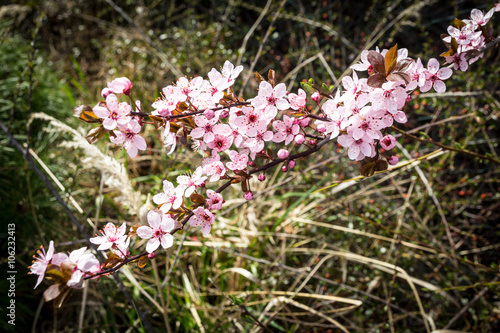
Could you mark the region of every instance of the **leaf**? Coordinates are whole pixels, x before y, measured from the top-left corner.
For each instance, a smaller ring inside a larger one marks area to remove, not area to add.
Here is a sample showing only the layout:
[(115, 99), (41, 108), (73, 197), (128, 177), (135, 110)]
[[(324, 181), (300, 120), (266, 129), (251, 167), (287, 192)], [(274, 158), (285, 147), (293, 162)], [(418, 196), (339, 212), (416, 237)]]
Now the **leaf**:
[(378, 73), (371, 75), (367, 80), (367, 85), (372, 87), (375, 88), (380, 88), (386, 81), (385, 75)]
[(388, 162), (385, 160), (378, 160), (375, 164), (374, 170), (377, 171), (384, 171), (388, 169)]
[(364, 177), (369, 177), (373, 175), (375, 171), (375, 162), (371, 162), (365, 164), (360, 167), (360, 171), (361, 175), (366, 176)]
[(385, 68), (384, 58), (381, 54), (373, 50), (368, 52), (367, 57), (368, 62), (372, 65), (374, 71), (377, 73), (383, 74), (385, 76), (386, 73)]
[(275, 71), (271, 69), (270, 69), (268, 73), (268, 81), (274, 88), (275, 84)]
[(205, 200), (205, 198), (201, 195), (196, 193), (192, 193), (194, 194), (191, 194), (190, 198), (193, 203), (200, 205), (204, 204)]
[(87, 105), (82, 105), (75, 107), (73, 112), (74, 116), (87, 123), (97, 123), (101, 121), (101, 119), (94, 114), (92, 107), (91, 107)]
[(255, 72), (255, 75), (256, 77), (259, 82), (259, 83), (263, 81), (265, 81), (265, 79), (257, 72)]
[(104, 125), (99, 126), (99, 127), (91, 129), (87, 135), (86, 138), (89, 143), (89, 144), (93, 144), (100, 140), (106, 132), (106, 131), (103, 126)]
[(394, 69), (394, 72), (403, 72), (407, 70), (411, 63), (413, 63), (414, 60), (409, 58), (406, 58), (399, 61)]
[(315, 90), (312, 86), (312, 85), (306, 82), (300, 82), (302, 89), (304, 89), (306, 92), (311, 94), (311, 93), (315, 92)]
[(145, 267), (149, 260), (148, 256), (143, 256), (139, 259), (138, 263), (138, 267), (141, 269)]
[(384, 59), (385, 69), (385, 74), (387, 74), (393, 71), (393, 70), (396, 66), (397, 62), (397, 44), (395, 44), (386, 54)]
[(408, 74), (400, 72), (393, 72), (395, 73), (391, 73), (387, 78), (388, 81), (399, 81), (403, 80), (407, 84), (411, 81), (410, 77)]
[(455, 18), (452, 24), (452, 25), (458, 29), (460, 29), (466, 26), (466, 23), (463, 21), (457, 18)]

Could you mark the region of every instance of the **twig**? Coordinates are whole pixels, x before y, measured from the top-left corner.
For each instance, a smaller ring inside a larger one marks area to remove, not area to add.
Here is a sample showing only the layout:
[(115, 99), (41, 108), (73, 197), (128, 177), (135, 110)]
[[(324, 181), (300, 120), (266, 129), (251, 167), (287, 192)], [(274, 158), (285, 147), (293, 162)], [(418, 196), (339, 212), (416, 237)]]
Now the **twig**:
[(425, 139), (417, 137), (406, 132), (394, 126), (391, 126), (391, 130), (392, 129), (400, 133), (404, 136), (408, 137), (421, 142), (428, 143), (438, 146), (446, 150), (448, 150), (466, 154), (478, 158), (488, 160), (497, 164), (500, 164), (500, 160), (486, 155), (482, 155), (465, 149), (461, 149), (445, 145), (435, 141), (429, 139)]

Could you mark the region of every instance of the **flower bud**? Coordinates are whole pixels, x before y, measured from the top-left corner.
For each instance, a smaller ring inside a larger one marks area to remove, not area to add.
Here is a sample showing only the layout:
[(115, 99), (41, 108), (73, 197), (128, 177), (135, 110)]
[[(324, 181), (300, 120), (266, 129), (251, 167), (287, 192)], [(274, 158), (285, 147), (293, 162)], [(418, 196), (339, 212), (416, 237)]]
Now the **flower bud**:
[(317, 142), (315, 139), (311, 139), (310, 141), (309, 139), (309, 143), (311, 146), (315, 146)]
[(395, 165), (397, 164), (399, 160), (397, 156), (390, 156), (387, 160), (390, 165)]
[(155, 254), (156, 253), (152, 252), (148, 254), (148, 258), (150, 259), (154, 259), (155, 258)]
[(296, 164), (295, 160), (290, 160), (288, 163), (288, 168), (293, 169), (296, 165)]
[(324, 124), (320, 124), (316, 127), (316, 131), (318, 131), (320, 133), (324, 133), (326, 130), (326, 126)]
[(297, 134), (294, 139), (297, 144), (299, 144), (299, 145), (304, 143), (305, 142), (305, 138), (303, 134)]
[(281, 170), (283, 171), (281, 172), (287, 172), (288, 171), (288, 167), (286, 166), (282, 166)]
[(257, 166), (255, 162), (253, 161), (251, 161), (247, 164), (251, 167), (256, 167)]
[(229, 117), (229, 111), (227, 110), (223, 110), (220, 114), (220, 118), (223, 119), (225, 119)]
[(262, 182), (263, 181), (266, 179), (265, 174), (261, 174), (258, 176), (258, 180)]
[(308, 127), (310, 123), (310, 118), (306, 117), (301, 119), (300, 118), (299, 125), (302, 127)]
[(133, 85), (129, 79), (125, 77), (115, 79), (111, 82), (107, 82), (109, 83), (107, 85), (111, 92), (112, 92), (116, 94), (122, 94), (129, 95), (131, 89)]
[(407, 95), (405, 102), (406, 104), (410, 102), (412, 99), (411, 95)]
[(209, 109), (208, 109), (203, 112), (203, 115), (209, 120), (213, 119), (215, 116), (215, 112), (213, 110)]
[(245, 193), (243, 197), (244, 197), (244, 199), (248, 200), (252, 200), (253, 198), (253, 193), (250, 191), (249, 191)]
[(320, 103), (319, 102), (321, 98), (321, 97), (320, 93), (316, 91), (316, 92), (313, 93), (311, 97), (313, 101), (315, 101), (316, 103)]
[(283, 159), (287, 158), (289, 156), (289, 152), (288, 151), (284, 149), (280, 149), (277, 154), (278, 158)]
[(105, 98), (110, 94), (113, 92), (108, 88), (103, 88), (101, 92), (101, 96), (104, 98)]

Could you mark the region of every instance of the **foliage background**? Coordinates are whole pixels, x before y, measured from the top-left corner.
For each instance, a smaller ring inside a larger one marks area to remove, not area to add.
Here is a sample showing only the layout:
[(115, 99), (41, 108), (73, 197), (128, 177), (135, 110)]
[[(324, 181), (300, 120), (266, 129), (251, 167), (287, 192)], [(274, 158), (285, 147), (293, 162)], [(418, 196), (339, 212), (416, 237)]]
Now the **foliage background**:
[[(147, 331), (151, 326), (160, 331), (257, 331), (256, 318), (268, 329), (275, 332), (340, 331), (336, 322), (353, 332), (425, 332), (420, 306), (428, 316), (430, 330), (446, 328), (472, 332), (500, 331), (498, 273), (500, 183), (498, 166), (452, 152), (440, 153), (433, 159), (356, 182), (348, 182), (318, 193), (312, 191), (360, 173), (342, 150), (332, 144), (285, 175), (278, 171), (267, 174), (267, 182), (253, 184), (257, 199), (246, 203), (238, 190), (226, 191), (227, 206), (209, 238), (203, 238), (197, 229), (177, 234), (174, 248), (160, 254), (143, 271), (134, 266), (119, 274), (132, 303), (110, 277), (91, 282), (85, 291), (76, 291), (60, 310), (41, 299), (46, 282), (33, 292), (35, 277), (26, 275), (33, 251), (53, 238), (57, 249), (70, 251), (86, 243), (43, 183), (2, 132), (0, 136), (1, 254), (6, 253), (6, 223), (16, 223), (17, 274), (16, 279), (16, 327), (6, 324), (5, 303), (0, 307), (2, 331)], [(3, 2), (0, 11), (0, 118), (21, 144), (26, 142), (65, 188), (59, 192), (70, 203), (69, 195), (83, 208), (83, 213), (69, 205), (90, 234), (94, 231), (86, 219), (102, 227), (107, 221), (139, 225), (144, 216), (116, 200), (125, 193), (100, 182), (106, 169), (85, 149), (63, 146), (76, 137), (54, 120), (29, 119), (40, 111), (84, 133), (92, 128), (72, 118), (73, 106), (98, 102), (101, 88), (114, 77), (127, 76), (134, 84), (135, 96), (148, 108), (162, 87), (182, 76), (204, 75), (228, 59), (246, 66), (236, 85), (249, 97), (257, 86), (250, 68), (263, 74), (272, 68), (292, 92), (298, 88), (298, 82), (308, 78), (335, 85), (363, 48), (407, 47), (411, 56), (428, 60), (446, 50), (439, 37), (455, 17), (467, 18), (472, 8), (490, 9), (490, 1), (359, 1), (257, 1), (253, 2), (171, 1), (29, 1)], [(499, 51), (493, 48), (465, 74), (457, 73), (447, 84), (446, 95), (424, 94), (414, 97), (405, 130), (422, 127), (416, 134), (450, 145), (498, 157), (499, 123)], [(176, 177), (201, 159), (184, 147), (179, 154), (167, 157), (155, 133), (149, 131), (147, 152), (128, 162), (123, 152), (100, 141), (99, 151), (124, 163), (132, 186), (142, 195), (138, 207), (160, 190), (163, 177)], [(400, 138), (399, 158), (410, 159), (436, 151), (438, 147)], [(347, 305), (333, 297), (361, 301), (362, 305), (338, 312)], [(8, 302), (6, 278), (1, 279), (3, 302)], [(407, 273), (407, 278), (395, 275), (394, 264)], [(498, 27), (498, 16), (489, 26)], [(444, 225), (449, 224), (451, 243)]]

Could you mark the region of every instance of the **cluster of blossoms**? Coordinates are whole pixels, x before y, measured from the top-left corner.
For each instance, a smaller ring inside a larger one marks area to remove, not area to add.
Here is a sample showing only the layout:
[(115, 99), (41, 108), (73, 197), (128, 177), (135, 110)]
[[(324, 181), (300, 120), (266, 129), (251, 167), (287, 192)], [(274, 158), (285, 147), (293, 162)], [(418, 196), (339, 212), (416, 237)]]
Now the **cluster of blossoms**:
[[(161, 96), (152, 105), (153, 111), (149, 114), (141, 110), (140, 102), (133, 99), (131, 93), (132, 83), (126, 78), (114, 79), (102, 92), (104, 100), (94, 107), (82, 106), (75, 109), (75, 115), (87, 122), (101, 124), (86, 136), (91, 144), (108, 132), (113, 143), (123, 146), (131, 158), (147, 148), (146, 141), (139, 134), (147, 116), (157, 128), (163, 128), (164, 143), (172, 154), (179, 142), (185, 144), (191, 139), (193, 149), (201, 155), (201, 162), (193, 172), (178, 176), (175, 181), (177, 185), (168, 180), (163, 181), (163, 191), (153, 196), (153, 201), (158, 207), (147, 214), (148, 226), (134, 226), (127, 236), (125, 222), (119, 228), (109, 222), (100, 234), (90, 240), (99, 250), (106, 251), (106, 262), (100, 266), (95, 257), (83, 248), (67, 254), (55, 254), (52, 241), (46, 255), (43, 251), (31, 267), (31, 273), (39, 275), (38, 285), (45, 275), (58, 276), (59, 282), (73, 288), (81, 287), (85, 279), (111, 273), (115, 267), (145, 256), (152, 258), (160, 245), (165, 249), (173, 245), (173, 233), (187, 225), (199, 226), (206, 237), (210, 232), (218, 211), (222, 209), (224, 202), (221, 192), (232, 184), (241, 184), (244, 199), (250, 200), (254, 197), (249, 185), (253, 174), (258, 174), (258, 181), (265, 180), (265, 170), (281, 163), (283, 172), (295, 167), (297, 159), (310, 155), (320, 148), (319, 141), (323, 144), (336, 138), (338, 143), (347, 149), (349, 158), (369, 167), (368, 175), (385, 170), (399, 161), (397, 157), (386, 153), (396, 146), (396, 139), (385, 131), (395, 123), (404, 123), (408, 120), (403, 108), (411, 101), (411, 93), (416, 90), (426, 92), (433, 88), (438, 94), (446, 91), (445, 81), (453, 74), (452, 68), (442, 67), (436, 58), (429, 59), (425, 68), (421, 59), (411, 59), (406, 49), (399, 49), (395, 46), (388, 50), (362, 51), (361, 62), (352, 66), (353, 74), (342, 79), (342, 88), (334, 92), (320, 90), (310, 81), (295, 93), (287, 91), (285, 83), (276, 83), (274, 72), (270, 71), (267, 80), (257, 74), (260, 83), (257, 95), (247, 100), (239, 99), (231, 88), (243, 68), (226, 61), (221, 70), (213, 69), (208, 73), (208, 80), (199, 77), (178, 79), (176, 83), (163, 88)], [(456, 69), (466, 70), (469, 64), (482, 55), (477, 52), (491, 37), (484, 28), (494, 11), (499, 11), (499, 5), (485, 14), (477, 10), (472, 11), (470, 20), (455, 21), (455, 26), (448, 29), (450, 36), (443, 38), (451, 50), (445, 55), (447, 63), (453, 63)], [(131, 258), (128, 248), (131, 238), (136, 236), (147, 241), (145, 253)], [(209, 183), (226, 182), (215, 190), (207, 188)], [(121, 95), (128, 97), (130, 102), (118, 102)], [(358, 73), (367, 72), (367, 78), (358, 77)], [(312, 114), (314, 106), (320, 114)], [(308, 93), (313, 102), (308, 105)], [(300, 152), (291, 155), (292, 149)]]

